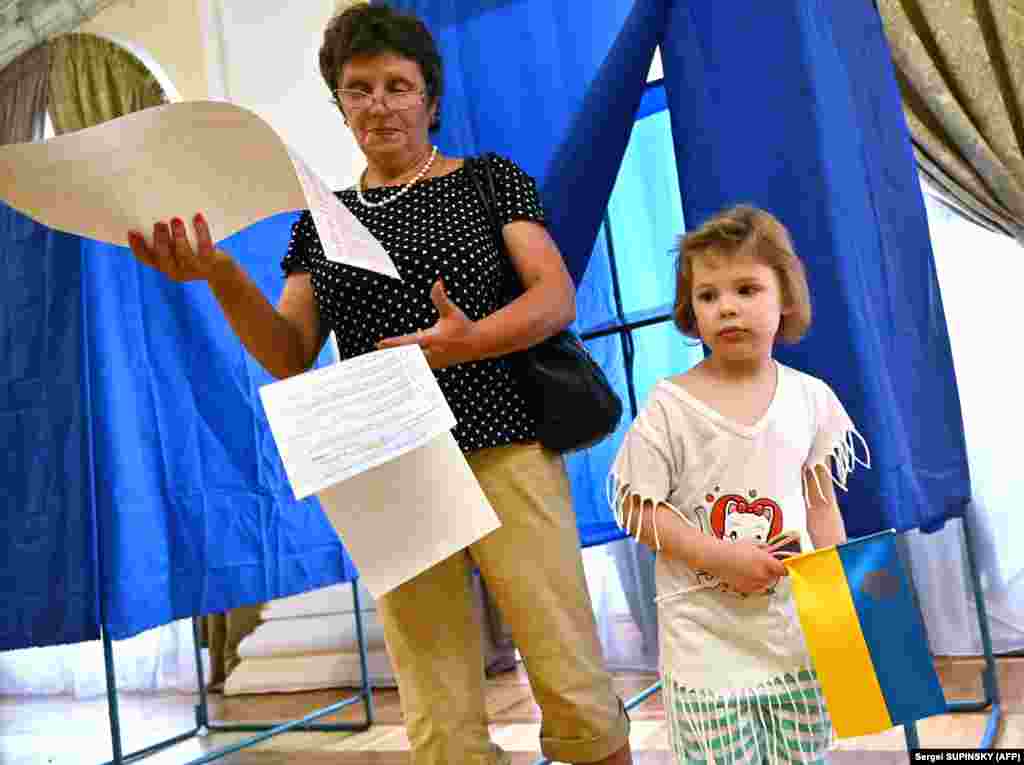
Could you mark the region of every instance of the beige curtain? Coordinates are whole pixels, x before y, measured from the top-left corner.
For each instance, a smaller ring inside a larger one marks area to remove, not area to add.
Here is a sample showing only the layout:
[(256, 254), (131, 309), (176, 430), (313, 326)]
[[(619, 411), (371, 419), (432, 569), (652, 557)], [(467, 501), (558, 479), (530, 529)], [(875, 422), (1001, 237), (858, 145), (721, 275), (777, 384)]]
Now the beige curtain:
[(50, 62), (50, 48), (46, 43), (28, 51), (15, 59), (0, 71), (0, 144), (23, 143), (42, 140), (47, 102)]
[(58, 135), (87, 128), (144, 109), (166, 103), (166, 98), (158, 82), (142, 63), (123, 48), (107, 40), (89, 34), (70, 34), (61, 36), (52, 41), (50, 77), (50, 111), (55, 131)]
[(921, 173), (941, 194), (945, 201), (979, 224), (1024, 242), (1024, 0), (877, 0), (892, 53), (916, 157)]

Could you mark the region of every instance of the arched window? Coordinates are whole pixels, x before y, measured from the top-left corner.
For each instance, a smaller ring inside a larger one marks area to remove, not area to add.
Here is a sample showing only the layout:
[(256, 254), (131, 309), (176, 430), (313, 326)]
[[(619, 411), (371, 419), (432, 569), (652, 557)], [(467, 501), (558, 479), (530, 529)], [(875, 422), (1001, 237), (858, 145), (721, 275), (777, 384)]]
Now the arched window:
[(157, 62), (143, 50), (126, 42), (90, 34), (74, 33), (60, 36), (49, 42), (51, 58), (48, 106), (44, 138), (89, 127), (143, 109), (180, 99), (178, 92)]

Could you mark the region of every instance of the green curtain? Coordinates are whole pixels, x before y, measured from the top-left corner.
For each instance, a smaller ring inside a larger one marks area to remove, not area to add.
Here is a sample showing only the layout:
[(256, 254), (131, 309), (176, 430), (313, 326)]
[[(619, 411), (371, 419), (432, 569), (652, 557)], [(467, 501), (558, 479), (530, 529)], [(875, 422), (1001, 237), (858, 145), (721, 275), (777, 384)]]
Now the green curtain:
[(167, 99), (156, 79), (136, 57), (121, 47), (105, 39), (86, 34), (69, 34), (55, 38), (51, 44), (50, 87), (50, 113), (55, 132), (59, 135), (87, 128), (141, 110), (166, 103)]

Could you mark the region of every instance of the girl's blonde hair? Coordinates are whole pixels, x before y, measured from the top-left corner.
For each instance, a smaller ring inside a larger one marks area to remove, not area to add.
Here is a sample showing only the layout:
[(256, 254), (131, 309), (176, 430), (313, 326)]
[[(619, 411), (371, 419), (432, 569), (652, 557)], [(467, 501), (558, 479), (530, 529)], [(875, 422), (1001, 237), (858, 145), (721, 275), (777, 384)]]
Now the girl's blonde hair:
[(748, 205), (739, 205), (719, 213), (707, 221), (697, 230), (680, 237), (678, 243), (677, 279), (674, 318), (677, 328), (685, 335), (696, 339), (700, 338), (692, 303), (693, 273), (693, 258), (702, 255), (723, 256), (750, 255), (776, 272), (781, 286), (783, 306), (792, 309), (782, 316), (777, 339), (786, 343), (796, 343), (805, 335), (811, 324), (811, 304), (804, 265), (795, 253), (789, 232), (781, 222), (767, 211)]

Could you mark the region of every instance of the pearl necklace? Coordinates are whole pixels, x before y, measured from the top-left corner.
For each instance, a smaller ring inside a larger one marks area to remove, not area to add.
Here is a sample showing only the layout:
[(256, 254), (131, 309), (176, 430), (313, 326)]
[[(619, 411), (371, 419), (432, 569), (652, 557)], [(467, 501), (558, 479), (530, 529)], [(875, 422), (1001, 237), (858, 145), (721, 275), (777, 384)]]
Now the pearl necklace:
[(438, 151), (437, 147), (433, 146), (431, 154), (427, 161), (414, 178), (405, 185), (394, 195), (383, 199), (377, 202), (369, 202), (364, 198), (362, 185), (365, 178), (365, 171), (356, 186), (356, 195), (360, 203), (365, 206), (371, 208), (378, 208), (395, 201), (409, 191), (413, 185), (417, 183), (426, 173), (432, 165)]

